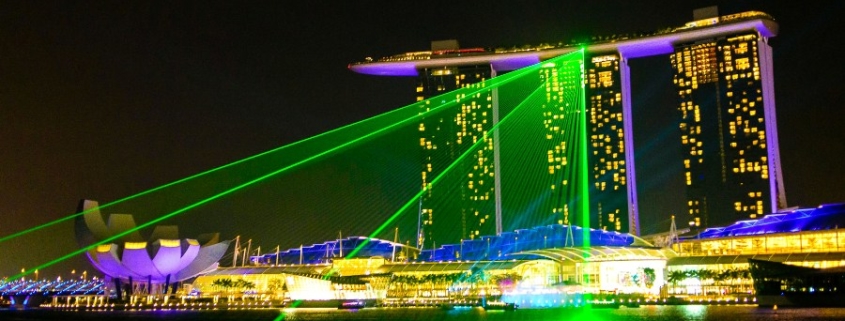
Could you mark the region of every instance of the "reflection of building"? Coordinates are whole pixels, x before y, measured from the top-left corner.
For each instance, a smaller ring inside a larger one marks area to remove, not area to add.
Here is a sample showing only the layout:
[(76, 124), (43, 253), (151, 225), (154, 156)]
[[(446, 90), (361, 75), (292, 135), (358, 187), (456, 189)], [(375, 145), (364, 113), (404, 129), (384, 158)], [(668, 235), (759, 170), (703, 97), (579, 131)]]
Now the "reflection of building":
[(845, 306), (845, 268), (823, 269), (788, 265), (775, 262), (749, 259), (750, 270), (757, 293), (758, 302), (759, 306), (779, 306), (820, 307), (841, 307)]
[(202, 235), (197, 239), (179, 239), (177, 226), (157, 226), (149, 239), (144, 239), (137, 230), (132, 216), (125, 214), (111, 214), (106, 225), (95, 201), (82, 200), (77, 212), (85, 214), (76, 217), (76, 236), (80, 246), (87, 247), (117, 236), (116, 242), (93, 246), (87, 253), (88, 257), (93, 265), (108, 277), (113, 279), (116, 286), (115, 292), (120, 300), (124, 288), (130, 294), (139, 293), (151, 294), (160, 293), (168, 293), (170, 285), (176, 286), (181, 281), (215, 270), (220, 259), (228, 247), (228, 241), (219, 241), (217, 234)]

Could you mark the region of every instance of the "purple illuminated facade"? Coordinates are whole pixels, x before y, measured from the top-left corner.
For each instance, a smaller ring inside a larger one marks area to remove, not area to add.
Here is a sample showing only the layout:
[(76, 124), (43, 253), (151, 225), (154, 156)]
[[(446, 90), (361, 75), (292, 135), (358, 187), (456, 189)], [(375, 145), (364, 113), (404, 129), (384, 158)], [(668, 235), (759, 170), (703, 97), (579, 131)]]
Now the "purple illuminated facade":
[(195, 239), (189, 238), (179, 239), (177, 226), (157, 226), (149, 238), (145, 238), (137, 231), (133, 217), (127, 214), (110, 214), (107, 224), (103, 219), (96, 201), (82, 200), (77, 213), (85, 213), (75, 219), (76, 237), (81, 247), (89, 248), (87, 255), (91, 263), (100, 271), (114, 280), (119, 293), (121, 285), (129, 285), (131, 293), (142, 291), (150, 294), (154, 284), (162, 292), (170, 285), (215, 270), (220, 259), (228, 248), (229, 241), (219, 241), (218, 234), (205, 234)]
[[(760, 119), (758, 126), (765, 135), (760, 137), (755, 148), (765, 154), (752, 160), (751, 170), (757, 173), (757, 178), (732, 178), (708, 177), (708, 181), (723, 180), (723, 185), (703, 193), (690, 192), (688, 200), (707, 198), (734, 206), (740, 201), (739, 211), (729, 211), (727, 206), (712, 207), (709, 211), (695, 210), (701, 203), (689, 205), (691, 212), (689, 222), (695, 226), (704, 226), (751, 218), (762, 213), (776, 212), (786, 206), (779, 157), (774, 101), (771, 49), (768, 45), (768, 38), (776, 36), (778, 27), (773, 18), (763, 12), (751, 12), (702, 18), (671, 30), (634, 38), (627, 37), (586, 45), (585, 86), (589, 119), (590, 163), (591, 212), (594, 217), (590, 227), (639, 235), (639, 227), (633, 135), (629, 60), (641, 57), (682, 53), (689, 44), (707, 42), (715, 43), (742, 35), (752, 35), (755, 57), (749, 64), (750, 79), (755, 82), (748, 90), (756, 91), (747, 97), (759, 98), (753, 120)], [(493, 75), (529, 66), (548, 59), (577, 51), (581, 46), (545, 46), (527, 50), (523, 49), (488, 51), (483, 53), (461, 54), (456, 51), (433, 51), (409, 53), (351, 65), (348, 69), (361, 74), (383, 76), (406, 76), (423, 77), (426, 70), (480, 66), (489, 69)], [(744, 173), (747, 168), (746, 159), (738, 157), (739, 149), (721, 148), (712, 154), (722, 153), (721, 159), (728, 159), (737, 164), (724, 164), (722, 171), (731, 171), (735, 168)], [(733, 200), (753, 192), (746, 190), (750, 181), (755, 186), (753, 200)], [(701, 177), (712, 175), (690, 169), (687, 175)], [(497, 203), (496, 218), (497, 224), (501, 224), (501, 205)], [(567, 209), (555, 208), (549, 210), (549, 215), (558, 215)], [(715, 71), (718, 77), (733, 74), (725, 69)], [(725, 91), (714, 94), (698, 90), (699, 95), (725, 95)], [(676, 69), (676, 74), (683, 75), (685, 71)], [(744, 140), (737, 138), (735, 143), (744, 144)], [(565, 213), (561, 224), (568, 223)], [(695, 190), (695, 185), (688, 181), (691, 190)], [(731, 101), (726, 97), (718, 97), (724, 101)], [(688, 156), (686, 162), (693, 162)], [(728, 127), (726, 117), (724, 127)]]

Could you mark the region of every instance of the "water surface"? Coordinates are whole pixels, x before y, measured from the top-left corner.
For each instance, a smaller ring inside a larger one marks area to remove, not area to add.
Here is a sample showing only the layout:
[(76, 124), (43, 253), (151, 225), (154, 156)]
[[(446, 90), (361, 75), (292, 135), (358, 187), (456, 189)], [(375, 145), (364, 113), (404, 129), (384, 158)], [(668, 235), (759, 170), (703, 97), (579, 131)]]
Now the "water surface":
[(0, 311), (0, 320), (120, 320), (125, 321), (168, 320), (191, 321), (198, 320), (275, 320), (281, 316), (281, 320), (384, 320), (388, 321), (397, 320), (451, 320), (470, 321), (561, 320), (598, 321), (610, 320), (631, 321), (696, 320), (726, 321), (735, 320), (763, 321), (790, 320), (845, 320), (845, 308), (804, 308), (782, 309), (760, 308), (753, 306), (717, 306), (687, 305), (685, 306), (644, 306), (636, 308), (602, 309), (520, 309), (516, 311), (486, 311), (478, 308), (470, 309), (443, 310), (436, 308), (371, 308), (359, 310), (317, 309), (289, 309), (202, 311), (121, 311), (77, 312), (42, 310), (30, 310), (22, 311), (4, 310)]

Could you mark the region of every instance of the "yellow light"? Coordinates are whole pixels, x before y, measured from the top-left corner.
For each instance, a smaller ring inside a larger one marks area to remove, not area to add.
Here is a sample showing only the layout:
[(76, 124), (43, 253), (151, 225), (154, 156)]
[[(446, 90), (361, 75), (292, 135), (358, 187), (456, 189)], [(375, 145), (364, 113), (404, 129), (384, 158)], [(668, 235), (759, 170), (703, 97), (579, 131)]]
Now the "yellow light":
[(145, 249), (147, 243), (145, 242), (126, 242), (125, 245), (125, 249)]
[[(172, 248), (179, 247), (182, 245), (181, 244), (180, 240), (176, 239), (175, 240), (171, 239), (160, 239), (159, 242), (161, 247), (167, 247)], [(196, 240), (192, 240), (195, 242), (196, 244)]]

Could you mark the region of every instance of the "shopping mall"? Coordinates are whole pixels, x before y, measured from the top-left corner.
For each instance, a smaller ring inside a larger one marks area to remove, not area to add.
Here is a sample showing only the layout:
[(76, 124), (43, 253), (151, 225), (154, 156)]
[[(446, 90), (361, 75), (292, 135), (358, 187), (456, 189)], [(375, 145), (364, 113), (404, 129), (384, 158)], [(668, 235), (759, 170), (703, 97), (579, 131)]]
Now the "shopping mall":
[[(220, 269), (197, 278), (192, 285), (192, 293), (201, 296), (219, 296), (222, 292), (245, 294), (264, 299), (317, 300), (376, 300), (384, 302), (430, 302), (468, 300), (490, 297), (526, 305), (561, 305), (568, 295), (626, 295), (647, 298), (689, 297), (733, 300), (753, 298), (753, 286), (748, 270), (748, 259), (758, 259), (808, 267), (827, 268), (845, 265), (845, 240), (838, 226), (845, 225), (845, 204), (833, 204), (811, 208), (795, 209), (733, 224), (670, 237), (667, 246), (654, 246), (662, 239), (645, 237), (560, 225), (553, 225), (514, 231), (424, 250), (389, 241), (364, 237), (349, 237), (251, 257), (246, 265)], [(248, 288), (233, 288), (220, 280), (241, 280)]]

